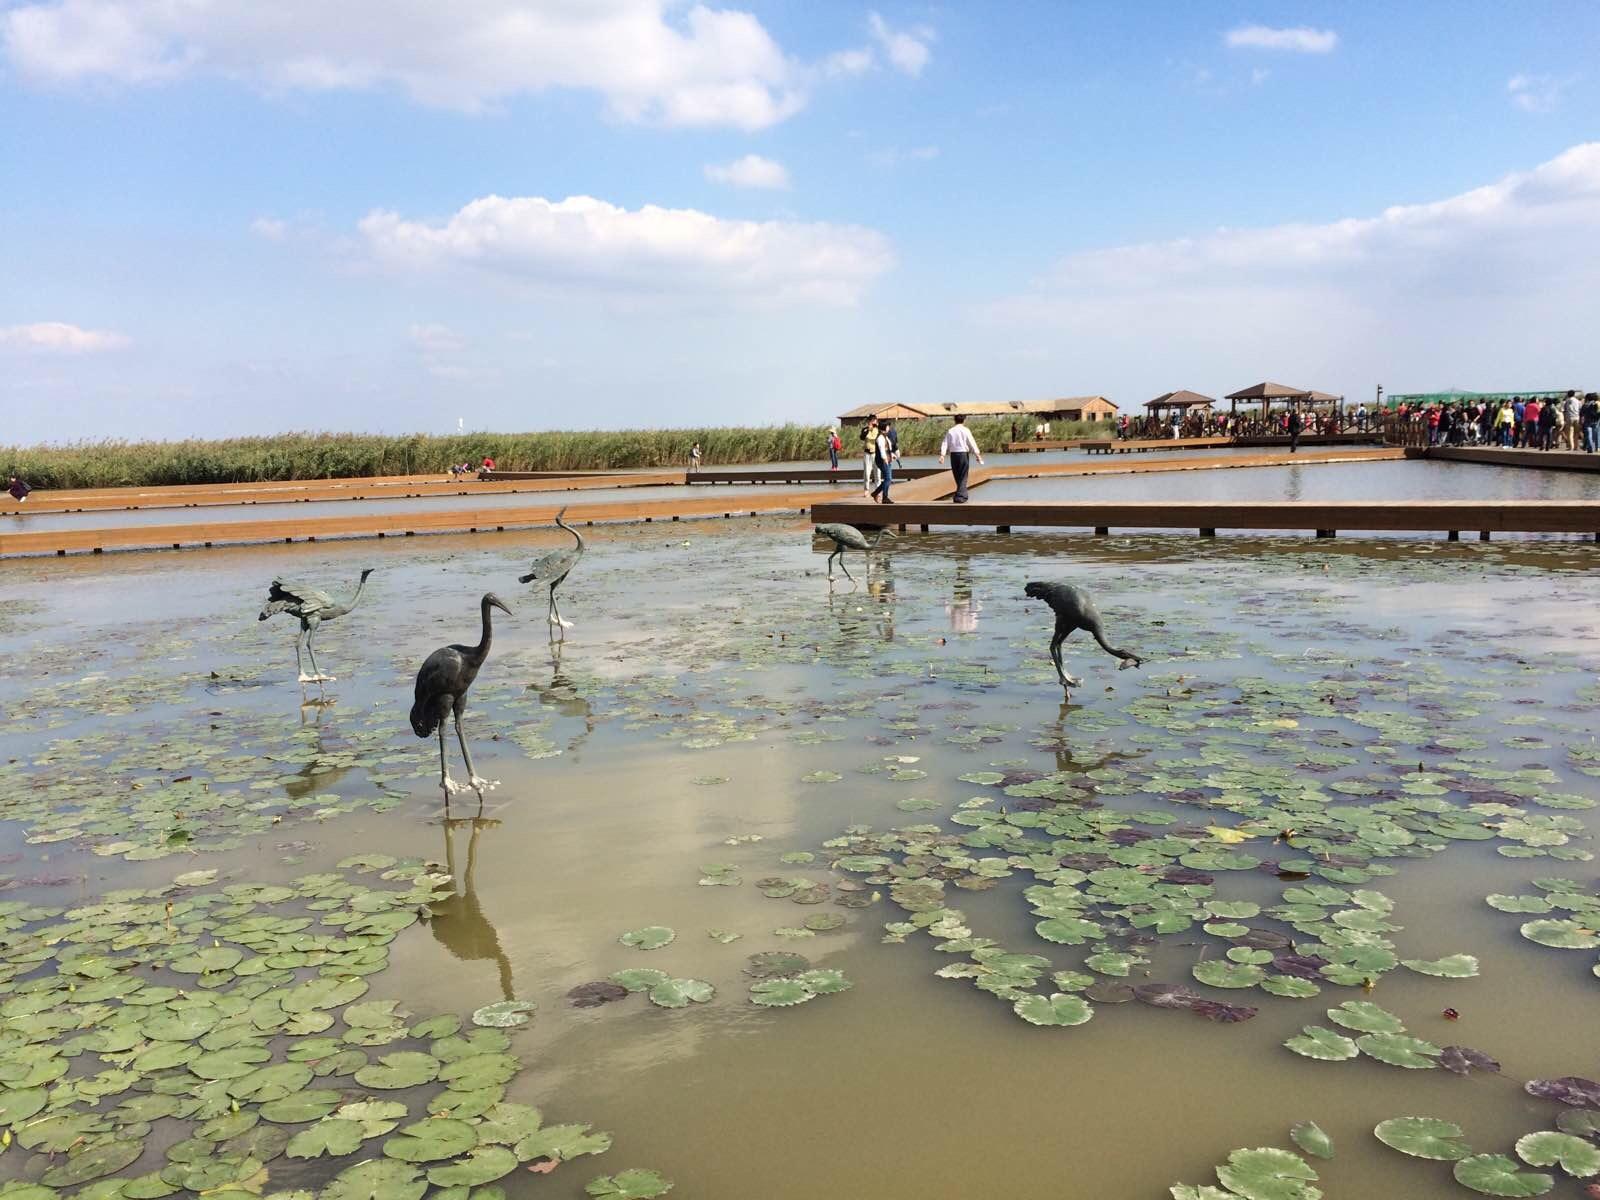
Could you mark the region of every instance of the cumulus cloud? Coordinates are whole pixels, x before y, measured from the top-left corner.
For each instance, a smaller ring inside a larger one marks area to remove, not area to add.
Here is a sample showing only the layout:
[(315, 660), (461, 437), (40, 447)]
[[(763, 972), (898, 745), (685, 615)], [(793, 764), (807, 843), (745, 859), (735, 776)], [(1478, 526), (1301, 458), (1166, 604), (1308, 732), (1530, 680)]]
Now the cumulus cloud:
[(867, 286), (893, 264), (888, 239), (869, 228), (822, 223), (728, 220), (694, 210), (646, 206), (633, 211), (583, 195), (555, 202), (541, 197), (488, 196), (471, 201), (442, 223), (408, 219), (395, 212), (374, 211), (359, 222), (359, 232), (371, 257), (392, 269), (414, 271), (471, 269), (516, 283), (547, 289), (578, 288), (632, 299), (698, 297), (718, 302), (855, 304)]
[(931, 43), (936, 36), (933, 30), (925, 25), (900, 30), (892, 29), (876, 11), (869, 14), (869, 27), (873, 37), (879, 44), (895, 69), (909, 76), (919, 76), (931, 58)]
[(1319, 54), (1332, 52), (1338, 46), (1338, 34), (1332, 30), (1298, 27), (1277, 28), (1256, 24), (1237, 27), (1225, 34), (1224, 41), (1230, 47)]
[(95, 354), (125, 349), (132, 344), (131, 339), (122, 333), (87, 330), (72, 324), (57, 322), (42, 322), (0, 328), (0, 347), (28, 352), (56, 354)]
[(728, 164), (707, 164), (704, 169), (705, 177), (714, 182), (745, 188), (784, 190), (790, 188), (790, 178), (787, 170), (782, 164), (755, 154), (748, 154)]
[(1421, 355), (1464, 378), (1475, 368), (1499, 377), (1519, 366), (1538, 375), (1552, 363), (1579, 362), (1593, 338), (1585, 320), (1600, 282), (1600, 142), (1579, 145), (1534, 168), (1437, 202), (1390, 207), (1377, 215), (1323, 223), (1220, 230), (1192, 237), (1081, 252), (1064, 259), (1029, 292), (997, 301), (981, 311), (994, 324), (1042, 325), (1072, 331), (1093, 356), (1159, 355), (1193, 365), (1226, 361), (1233, 378), (1273, 376), (1272, 364), (1293, 380), (1295, 363), (1325, 363), (1329, 371), (1349, 371), (1368, 361), (1373, 377)]
[[(272, 90), (319, 91), (396, 88), (423, 104), (473, 112), (518, 95), (558, 88), (596, 91), (617, 119), (673, 125), (763, 128), (784, 120), (805, 104), (807, 86), (824, 68), (805, 65), (784, 52), (754, 14), (673, 0), (585, 0), (581, 3), (481, 0), (456, 6), (431, 0), (298, 0), (209, 0), (199, 3), (164, 0), (24, 0), (0, 8), (0, 46), (13, 69), (25, 79), (50, 85), (102, 80), (135, 85), (157, 83), (204, 71)], [(854, 58), (834, 61), (835, 69), (863, 69)], [(906, 63), (916, 61), (916, 49), (905, 47)]]
[(417, 349), (426, 354), (444, 354), (457, 352), (465, 348), (465, 340), (446, 325), (435, 323), (411, 324), (408, 331), (409, 338)]
[(287, 236), (289, 227), (287, 222), (281, 219), (263, 216), (253, 220), (249, 227), (250, 231), (257, 236), (273, 241), (283, 241)]
[(1512, 103), (1523, 111), (1531, 113), (1544, 113), (1554, 111), (1560, 104), (1563, 92), (1572, 81), (1545, 75), (1532, 76), (1519, 74), (1510, 78), (1507, 83), (1507, 92)]

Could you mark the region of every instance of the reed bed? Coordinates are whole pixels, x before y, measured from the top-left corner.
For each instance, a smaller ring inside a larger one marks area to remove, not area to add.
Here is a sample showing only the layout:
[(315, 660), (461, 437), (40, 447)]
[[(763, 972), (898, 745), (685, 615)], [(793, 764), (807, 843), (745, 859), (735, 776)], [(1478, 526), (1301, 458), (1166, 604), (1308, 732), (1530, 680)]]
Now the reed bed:
[[(701, 444), (704, 465), (738, 465), (826, 459), (826, 426), (780, 426), (601, 431), (388, 436), (364, 434), (294, 433), (232, 439), (149, 442), (106, 440), (27, 447), (0, 447), (0, 469), (16, 473), (38, 488), (80, 488), (246, 482), (442, 473), (453, 463), (479, 463), (486, 454), (503, 470), (548, 471), (654, 468), (685, 465), (694, 442)], [(948, 422), (929, 420), (900, 425), (901, 454), (935, 454)], [(981, 447), (996, 449), (1011, 436), (1009, 420), (970, 422)], [(1053, 437), (1109, 435), (1109, 425), (1059, 422), (1052, 425)], [(842, 430), (846, 460), (860, 452), (855, 430)]]

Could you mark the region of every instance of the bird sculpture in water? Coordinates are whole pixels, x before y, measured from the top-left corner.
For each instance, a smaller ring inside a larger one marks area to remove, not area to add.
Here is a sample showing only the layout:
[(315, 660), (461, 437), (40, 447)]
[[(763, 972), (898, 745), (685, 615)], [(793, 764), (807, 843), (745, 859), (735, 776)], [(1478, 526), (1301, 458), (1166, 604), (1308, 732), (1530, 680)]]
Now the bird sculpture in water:
[(815, 526), (815, 532), (832, 541), (836, 547), (827, 558), (828, 575), (831, 580), (833, 560), (837, 558), (846, 578), (853, 580), (843, 560), (843, 553), (846, 548), (857, 549), (865, 553), (875, 550), (884, 535), (895, 537), (894, 533), (885, 527), (878, 529), (870, 541), (861, 531), (851, 525), (839, 523), (826, 523)]
[[(263, 621), (280, 612), (287, 612), (299, 619), (300, 631), (296, 638), (297, 665), (300, 683), (334, 681), (334, 677), (321, 673), (315, 657), (311, 639), (321, 623), (344, 615), (353, 610), (360, 601), (367, 579), (374, 572), (369, 568), (362, 571), (355, 593), (347, 603), (339, 604), (319, 589), (276, 578), (269, 587), (268, 601), (257, 618)], [(305, 675), (301, 651), (302, 640), (315, 674)]]
[(453, 715), (455, 729), (469, 778), (469, 786), (481, 795), (484, 788), (493, 785), (476, 775), (462, 729), (462, 717), (466, 702), (466, 695), (488, 654), (492, 637), (491, 607), (511, 615), (511, 610), (492, 593), (486, 593), (481, 600), (481, 638), (476, 646), (450, 645), (439, 648), (428, 656), (418, 673), (415, 686), (415, 700), (410, 712), (410, 724), (419, 739), (438, 733), (441, 774), (440, 785), (448, 796), (464, 789), (449, 776), (446, 757), (444, 721)]
[(565, 524), (562, 518), (567, 508), (563, 507), (556, 516), (556, 525), (576, 538), (576, 546), (547, 553), (534, 561), (528, 574), (518, 578), (521, 583), (549, 584), (549, 610), (548, 619), (552, 628), (571, 628), (571, 623), (561, 618), (555, 595), (556, 589), (565, 579), (584, 554), (586, 547), (582, 535), (574, 528)]
[(1087, 631), (1106, 652), (1122, 660), (1118, 669), (1142, 666), (1142, 659), (1134, 653), (1110, 645), (1104, 635), (1101, 617), (1092, 599), (1080, 588), (1068, 583), (1030, 582), (1025, 585), (1025, 596), (1043, 600), (1054, 610), (1056, 621), (1049, 651), (1064, 691), (1081, 685), (1081, 681), (1067, 674), (1062, 665), (1062, 644), (1071, 633), (1079, 629)]

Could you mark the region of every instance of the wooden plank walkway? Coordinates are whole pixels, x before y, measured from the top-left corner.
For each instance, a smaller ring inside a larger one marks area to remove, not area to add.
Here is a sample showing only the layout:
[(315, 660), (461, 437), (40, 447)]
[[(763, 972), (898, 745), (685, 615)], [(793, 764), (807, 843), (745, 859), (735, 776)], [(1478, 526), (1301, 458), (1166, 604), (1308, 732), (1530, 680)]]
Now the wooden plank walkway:
[(1225, 447), (1233, 444), (1229, 437), (1201, 437), (1197, 438), (1151, 439), (1107, 440), (1084, 444), (1082, 448), (1090, 454), (1121, 454)]
[(1433, 447), (1408, 449), (1409, 456), (1435, 461), (1449, 461), (1472, 462), (1489, 465), (1586, 472), (1600, 472), (1600, 454), (1589, 454), (1579, 451), (1545, 451), (1491, 447)]
[(1007, 532), (1016, 527), (1086, 528), (1104, 536), (1112, 529), (1182, 529), (1213, 537), (1217, 530), (1313, 531), (1320, 537), (1332, 537), (1338, 532), (1441, 532), (1458, 541), (1460, 531), (1478, 531), (1481, 540), (1488, 540), (1493, 532), (1572, 533), (1591, 535), (1600, 542), (1600, 501), (1354, 501), (1332, 502), (1041, 502), (985, 503), (977, 500), (961, 505), (911, 500), (895, 504), (888, 512), (880, 505), (863, 502), (821, 502), (812, 506), (813, 521), (875, 526), (889, 524), (926, 531), (930, 526), (985, 527)]
[(1107, 438), (1046, 439), (1035, 440), (1027, 439), (1002, 443), (1002, 451), (1008, 453), (1017, 453), (1076, 449), (1090, 445), (1108, 442), (1113, 439)]
[(518, 478), (494, 476), (484, 480), (441, 480), (434, 476), (384, 477), (365, 479), (317, 480), (146, 488), (34, 491), (22, 505), (0, 491), (0, 517), (10, 513), (111, 511), (356, 500), (381, 500), (573, 491), (684, 484), (686, 474), (680, 470), (650, 472), (587, 473), (582, 475), (546, 474)]
[[(825, 466), (756, 467), (709, 468), (687, 475), (685, 480), (689, 485), (716, 484), (807, 484), (860, 485), (863, 466), (858, 456), (851, 466), (845, 466), (841, 455), (841, 466), (837, 471)], [(947, 469), (934, 466), (895, 467), (894, 476), (895, 480), (921, 478)]]

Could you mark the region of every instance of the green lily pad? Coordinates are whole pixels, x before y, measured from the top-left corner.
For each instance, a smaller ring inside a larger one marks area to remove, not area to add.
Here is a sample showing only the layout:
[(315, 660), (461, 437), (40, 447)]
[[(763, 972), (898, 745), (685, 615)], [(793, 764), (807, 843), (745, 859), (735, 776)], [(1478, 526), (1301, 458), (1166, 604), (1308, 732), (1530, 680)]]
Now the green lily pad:
[(666, 972), (651, 968), (633, 968), (614, 973), (608, 977), (610, 981), (624, 987), (630, 992), (648, 991), (655, 986), (671, 978)]
[(521, 1161), (544, 1159), (564, 1161), (580, 1156), (603, 1153), (611, 1147), (613, 1137), (607, 1132), (592, 1132), (588, 1124), (565, 1124), (542, 1127), (516, 1142), (515, 1155)]
[(1259, 965), (1231, 962), (1218, 959), (1208, 959), (1195, 964), (1191, 972), (1197, 980), (1210, 986), (1221, 988), (1247, 988), (1263, 981), (1267, 972)]
[(291, 1124), (317, 1120), (331, 1113), (340, 1103), (343, 1094), (336, 1091), (321, 1089), (309, 1089), (261, 1105), (259, 1111), (261, 1118), (278, 1123)]
[(1287, 1048), (1305, 1057), (1327, 1061), (1341, 1061), (1358, 1057), (1359, 1051), (1355, 1041), (1324, 1027), (1309, 1025), (1303, 1028), (1302, 1034), (1287, 1039), (1284, 1044)]
[(364, 1161), (343, 1171), (321, 1190), (318, 1200), (420, 1200), (428, 1186), (419, 1169), (411, 1164), (390, 1158), (376, 1158)]
[(40, 1181), (48, 1187), (71, 1187), (117, 1172), (138, 1159), (143, 1152), (143, 1142), (136, 1140), (109, 1140), (83, 1147), (61, 1163), (44, 1172)]
[(406, 1104), (392, 1101), (361, 1101), (345, 1104), (336, 1109), (332, 1115), (337, 1119), (354, 1122), (361, 1126), (363, 1138), (380, 1136), (393, 1130), (409, 1114)]
[(1282, 975), (1268, 975), (1259, 985), (1262, 990), (1274, 995), (1290, 998), (1309, 998), (1320, 994), (1321, 989), (1315, 982), (1294, 976)]
[(665, 1195), (674, 1185), (654, 1170), (630, 1168), (611, 1176), (601, 1176), (587, 1184), (585, 1190), (588, 1195), (603, 1200), (648, 1200)]
[(427, 1178), (430, 1183), (438, 1187), (477, 1187), (503, 1177), (517, 1168), (518, 1160), (512, 1149), (498, 1145), (479, 1145), (464, 1158), (456, 1162), (430, 1169)]
[(1319, 1178), (1317, 1172), (1297, 1154), (1277, 1148), (1268, 1147), (1253, 1149), (1238, 1149), (1231, 1152), (1227, 1163), (1216, 1168), (1217, 1179), (1226, 1188), (1247, 1200), (1313, 1200), (1321, 1194), (1319, 1190), (1306, 1186)]
[(325, 1154), (336, 1157), (352, 1153), (359, 1148), (365, 1136), (362, 1126), (359, 1122), (335, 1118), (322, 1119), (296, 1134), (285, 1149), (290, 1158), (315, 1158)]
[(1496, 1154), (1481, 1154), (1462, 1158), (1453, 1164), (1453, 1174), (1458, 1183), (1479, 1193), (1500, 1197), (1530, 1197), (1544, 1194), (1554, 1186), (1554, 1179), (1546, 1174), (1520, 1171), (1520, 1165), (1507, 1156)]
[(1313, 1120), (1296, 1123), (1290, 1130), (1290, 1137), (1302, 1151), (1322, 1159), (1333, 1159), (1334, 1150), (1331, 1138)]
[(1373, 1033), (1356, 1038), (1356, 1045), (1362, 1052), (1387, 1064), (1410, 1069), (1423, 1069), (1437, 1067), (1441, 1048), (1425, 1040), (1401, 1034)]
[(1475, 956), (1464, 954), (1457, 954), (1434, 960), (1402, 960), (1402, 965), (1413, 971), (1427, 975), (1446, 978), (1467, 978), (1477, 976), (1479, 972), (1479, 963)]
[(1516, 1153), (1529, 1165), (1537, 1167), (1560, 1165), (1568, 1175), (1584, 1178), (1600, 1173), (1600, 1149), (1586, 1139), (1562, 1132), (1543, 1131), (1526, 1134), (1517, 1140)]
[(416, 1163), (437, 1161), (454, 1158), (465, 1153), (477, 1145), (477, 1132), (473, 1125), (466, 1121), (452, 1118), (432, 1118), (411, 1124), (384, 1142), (383, 1151), (388, 1157)]
[(1380, 1122), (1374, 1129), (1375, 1136), (1387, 1146), (1414, 1157), (1443, 1161), (1454, 1161), (1464, 1159), (1471, 1155), (1471, 1149), (1463, 1140), (1463, 1130), (1454, 1123), (1431, 1117), (1397, 1117)]
[(388, 1090), (406, 1088), (429, 1082), (437, 1078), (441, 1067), (440, 1061), (429, 1054), (412, 1051), (400, 1051), (381, 1057), (377, 1063), (362, 1068), (355, 1073), (355, 1081), (365, 1087)]
[(490, 1027), (509, 1027), (525, 1025), (529, 1020), (529, 1016), (537, 1007), (534, 1002), (514, 1000), (504, 1000), (475, 1009), (471, 1018), (474, 1025)]
[(1544, 919), (1527, 922), (1520, 927), (1520, 932), (1525, 938), (1547, 947), (1569, 949), (1592, 949), (1600, 946), (1600, 934), (1585, 924), (1569, 919)]
[(1373, 1003), (1366, 1001), (1346, 1001), (1336, 1008), (1327, 1009), (1327, 1015), (1330, 1020), (1346, 1028), (1365, 1033), (1382, 1034), (1398, 1034), (1404, 1032), (1404, 1024), (1399, 1018)]
[(687, 978), (680, 979), (670, 978), (656, 984), (649, 989), (648, 997), (653, 1004), (666, 1008), (683, 1008), (692, 1003), (705, 1003), (715, 995), (715, 990), (710, 984), (700, 980)]
[(673, 929), (663, 926), (647, 926), (624, 933), (619, 939), (622, 944), (644, 950), (653, 950), (661, 948), (671, 943), (676, 935)]
[(753, 1003), (768, 1007), (789, 1007), (800, 1004), (815, 998), (816, 993), (795, 978), (769, 978), (760, 980), (750, 986), (750, 998)]
[(842, 971), (835, 969), (814, 969), (803, 972), (794, 978), (818, 995), (836, 994), (851, 988), (852, 984), (844, 975)]
[(367, 981), (359, 977), (341, 979), (324, 977), (310, 980), (286, 991), (279, 998), (279, 1003), (285, 1012), (296, 1013), (343, 1007), (366, 993), (370, 987)]
[(1029, 1023), (1039, 1026), (1077, 1026), (1089, 1021), (1093, 1015), (1093, 1007), (1079, 995), (1072, 993), (1054, 993), (1048, 996), (1037, 994), (1030, 994), (1015, 1001), (1013, 1008), (1017, 1015)]

